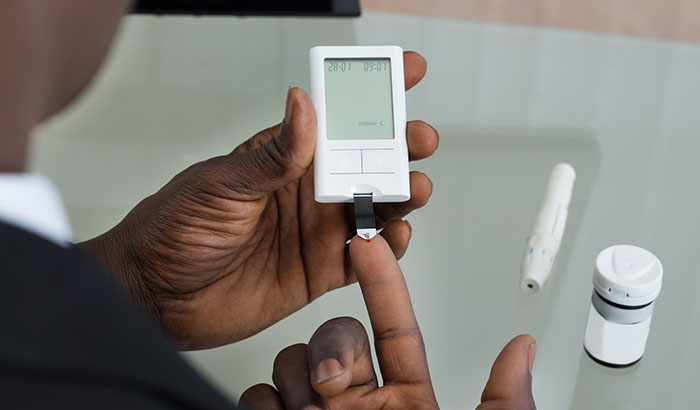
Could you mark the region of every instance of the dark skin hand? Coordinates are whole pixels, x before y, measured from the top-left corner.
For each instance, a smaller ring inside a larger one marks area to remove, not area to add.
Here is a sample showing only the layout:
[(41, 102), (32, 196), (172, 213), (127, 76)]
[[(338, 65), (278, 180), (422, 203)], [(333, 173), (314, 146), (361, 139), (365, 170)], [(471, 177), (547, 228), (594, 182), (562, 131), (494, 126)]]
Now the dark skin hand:
[[(115, 274), (118, 281), (145, 310), (156, 319), (170, 336), (184, 349), (203, 349), (234, 342), (249, 337), (303, 307), (326, 292), (356, 282), (354, 259), (349, 256), (347, 242), (355, 233), (351, 206), (347, 204), (320, 204), (314, 201), (312, 164), (316, 134), (315, 112), (309, 97), (302, 89), (291, 88), (288, 93), (284, 122), (255, 135), (228, 155), (198, 163), (183, 171), (158, 192), (143, 201), (116, 227), (99, 237), (78, 245), (81, 250), (101, 261)], [(400, 218), (427, 203), (432, 191), (432, 181), (422, 173), (412, 172), (410, 176), (411, 199), (404, 203), (376, 205), (377, 225), (386, 229), (381, 233), (398, 259), (406, 252), (411, 232), (411, 226)], [(438, 144), (438, 133), (422, 121), (412, 121), (406, 126), (410, 160), (423, 159), (433, 154)], [(410, 89), (422, 79), (426, 71), (426, 62), (418, 53), (406, 52), (404, 56), (406, 90)]]
[[(378, 362), (384, 384), (380, 388), (373, 364), (371, 350), (366, 331), (358, 320), (346, 317), (333, 319), (325, 323), (314, 333), (308, 344), (297, 344), (282, 350), (275, 359), (272, 378), (275, 386), (260, 384), (247, 389), (240, 399), (239, 405), (246, 410), (318, 410), (323, 409), (346, 410), (424, 410), (439, 409), (432, 386), (422, 337), (414, 314), (405, 280), (388, 244), (380, 237), (367, 243), (356, 237), (350, 245), (350, 251), (372, 325)], [(518, 409), (536, 409), (531, 391), (531, 373), (536, 347), (534, 339), (528, 335), (520, 335), (509, 342), (496, 359), (477, 410)]]

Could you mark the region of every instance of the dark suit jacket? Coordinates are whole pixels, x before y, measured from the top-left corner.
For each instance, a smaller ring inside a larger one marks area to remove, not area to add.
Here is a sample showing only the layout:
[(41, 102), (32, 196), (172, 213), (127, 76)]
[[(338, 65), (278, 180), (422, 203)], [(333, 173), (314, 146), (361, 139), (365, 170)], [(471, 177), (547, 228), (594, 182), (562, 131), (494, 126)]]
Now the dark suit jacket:
[(106, 274), (75, 249), (65, 249), (27, 232), (0, 223), (0, 409), (120, 409), (231, 409), (235, 408), (200, 377), (179, 357), (174, 346), (146, 316), (128, 298)]

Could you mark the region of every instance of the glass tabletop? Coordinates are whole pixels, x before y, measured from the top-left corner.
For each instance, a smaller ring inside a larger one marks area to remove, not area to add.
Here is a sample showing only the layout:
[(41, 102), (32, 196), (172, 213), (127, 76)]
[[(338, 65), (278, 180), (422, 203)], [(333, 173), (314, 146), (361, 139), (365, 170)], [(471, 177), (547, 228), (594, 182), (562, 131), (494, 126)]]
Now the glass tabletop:
[[(64, 196), (78, 239), (87, 239), (113, 226), (138, 202), (192, 162), (228, 152), (252, 134), (281, 120), (288, 85), (308, 88), (308, 49), (314, 45), (393, 44), (422, 53), (428, 62), (428, 76), (407, 95), (408, 118), (429, 121), (442, 135), (436, 156), (411, 166), (428, 174), (434, 182), (434, 194), (428, 206), (408, 217), (415, 232), (408, 252), (401, 262), (424, 336), (433, 379), (440, 404), (446, 409), (475, 408), (495, 356), (510, 338), (520, 333), (531, 333), (539, 342), (533, 374), (535, 398), (540, 409), (630, 409), (693, 408), (696, 404), (695, 387), (700, 381), (700, 307), (699, 296), (700, 204), (700, 44), (551, 29), (368, 12), (357, 20), (329, 19), (129, 17), (125, 21), (119, 40), (97, 82), (75, 106), (37, 131), (32, 168), (52, 177)], [(597, 252), (613, 244), (633, 244), (647, 248), (660, 258), (665, 268), (664, 284), (655, 308), (645, 355), (639, 364), (624, 370), (612, 370), (593, 363), (583, 352), (583, 334), (591, 296), (593, 267)], [(306, 341), (320, 324), (335, 316), (352, 315), (370, 327), (358, 287), (353, 286), (327, 294), (295, 314), (250, 339), (218, 349), (184, 354), (223, 392), (234, 398), (253, 383), (269, 382), (275, 353), (290, 344)], [(570, 162), (578, 173), (562, 248), (549, 280), (539, 293), (527, 296), (519, 290), (519, 264), (551, 167), (558, 162)]]

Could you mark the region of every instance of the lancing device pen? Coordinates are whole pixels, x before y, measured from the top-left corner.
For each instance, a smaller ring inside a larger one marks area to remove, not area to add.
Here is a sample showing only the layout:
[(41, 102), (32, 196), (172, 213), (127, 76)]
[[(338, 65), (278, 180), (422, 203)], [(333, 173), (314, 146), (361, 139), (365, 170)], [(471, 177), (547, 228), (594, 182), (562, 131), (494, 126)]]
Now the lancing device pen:
[(524, 292), (532, 294), (537, 293), (545, 283), (551, 272), (564, 232), (576, 174), (574, 168), (566, 163), (561, 163), (554, 166), (545, 189), (543, 200), (531, 231), (526, 242), (526, 248), (521, 267), (521, 280), (520, 287)]

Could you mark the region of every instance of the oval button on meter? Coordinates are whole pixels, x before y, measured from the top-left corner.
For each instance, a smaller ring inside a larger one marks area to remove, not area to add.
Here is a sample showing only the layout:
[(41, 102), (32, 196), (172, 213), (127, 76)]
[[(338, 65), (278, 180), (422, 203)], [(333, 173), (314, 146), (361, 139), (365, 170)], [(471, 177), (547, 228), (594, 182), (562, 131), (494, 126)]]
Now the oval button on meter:
[(333, 150), (329, 152), (329, 172), (332, 174), (360, 174), (362, 171), (362, 159), (360, 150), (341, 150), (333, 151)]
[(389, 149), (385, 150), (362, 150), (362, 173), (394, 173), (397, 168), (395, 157), (393, 150)]

